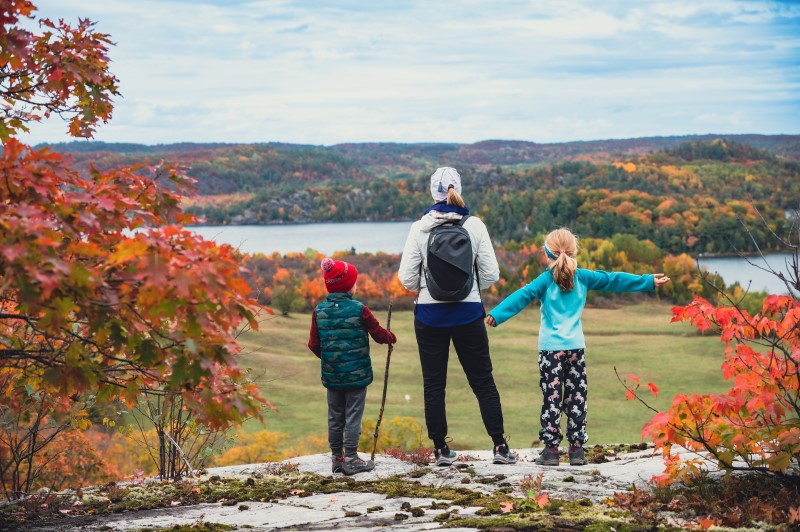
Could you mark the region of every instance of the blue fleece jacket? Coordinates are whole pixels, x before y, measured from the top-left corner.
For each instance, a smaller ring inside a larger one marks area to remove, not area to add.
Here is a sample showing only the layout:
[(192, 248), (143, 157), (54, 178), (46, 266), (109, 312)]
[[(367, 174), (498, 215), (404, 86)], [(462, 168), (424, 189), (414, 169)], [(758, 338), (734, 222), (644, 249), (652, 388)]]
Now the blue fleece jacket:
[(548, 269), (524, 287), (511, 294), (489, 313), (499, 325), (517, 314), (535, 299), (541, 300), (541, 323), (539, 335), (539, 350), (564, 350), (586, 348), (581, 322), (581, 317), (585, 304), (588, 290), (599, 290), (613, 292), (654, 291), (654, 276), (650, 274), (640, 276), (622, 272), (611, 272), (577, 269), (574, 280), (574, 288), (570, 291), (562, 291), (553, 279), (552, 272)]

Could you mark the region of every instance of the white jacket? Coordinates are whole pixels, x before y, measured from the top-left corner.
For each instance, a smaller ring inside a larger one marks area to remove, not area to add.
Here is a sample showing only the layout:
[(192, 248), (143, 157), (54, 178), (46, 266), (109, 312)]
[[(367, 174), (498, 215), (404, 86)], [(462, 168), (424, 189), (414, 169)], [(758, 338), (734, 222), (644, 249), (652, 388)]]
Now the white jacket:
[[(444, 303), (432, 298), (426, 287), (424, 275), (420, 276), (420, 262), (427, 269), (427, 259), (426, 254), (428, 238), (432, 229), (446, 222), (461, 219), (462, 215), (455, 213), (445, 213), (437, 211), (430, 211), (419, 220), (413, 223), (406, 241), (402, 255), (398, 273), (399, 279), (403, 286), (409, 290), (419, 292), (418, 304)], [(480, 288), (484, 290), (499, 280), (499, 267), (489, 235), (485, 225), (480, 219), (474, 216), (470, 216), (463, 226), (469, 233), (472, 246), (473, 257), (477, 259), (477, 277), (472, 290), (462, 301), (467, 302), (480, 302), (481, 298), (478, 290), (478, 277), (480, 284)]]

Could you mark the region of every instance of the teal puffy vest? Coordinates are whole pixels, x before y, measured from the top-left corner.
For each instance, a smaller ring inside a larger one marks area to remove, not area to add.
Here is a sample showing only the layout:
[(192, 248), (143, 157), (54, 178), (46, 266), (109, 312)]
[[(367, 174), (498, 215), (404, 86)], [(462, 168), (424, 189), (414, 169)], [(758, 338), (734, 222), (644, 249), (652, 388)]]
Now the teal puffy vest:
[(367, 387), (373, 380), (368, 335), (362, 326), (363, 303), (353, 300), (351, 295), (346, 293), (330, 293), (325, 302), (319, 304), (316, 309), (316, 320), (321, 346), (321, 379), (324, 387), (334, 389), (350, 389)]

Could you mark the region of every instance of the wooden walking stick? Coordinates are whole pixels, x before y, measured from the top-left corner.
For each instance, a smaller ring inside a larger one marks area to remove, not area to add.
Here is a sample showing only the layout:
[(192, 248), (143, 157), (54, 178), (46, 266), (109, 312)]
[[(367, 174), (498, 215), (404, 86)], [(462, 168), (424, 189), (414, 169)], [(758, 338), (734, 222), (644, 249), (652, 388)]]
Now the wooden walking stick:
[[(382, 420), (385, 404), (387, 392), (390, 360), (393, 348), (393, 343), (389, 342), (384, 377), (384, 383), (380, 408), (374, 433), (374, 438), (373, 447), (370, 459), (374, 461), (377, 445), (380, 425)], [(391, 318), (392, 312), (392, 304), (390, 300), (388, 309), (388, 313), (386, 330), (390, 331)]]

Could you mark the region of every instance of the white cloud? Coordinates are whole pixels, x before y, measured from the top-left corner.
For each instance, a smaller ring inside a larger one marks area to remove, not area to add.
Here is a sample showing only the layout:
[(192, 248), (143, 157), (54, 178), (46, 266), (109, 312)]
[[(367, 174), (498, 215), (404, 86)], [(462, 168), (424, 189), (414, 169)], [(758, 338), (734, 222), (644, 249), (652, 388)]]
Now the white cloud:
[[(357, 141), (418, 141), (471, 142), (489, 138), (529, 139), (541, 142), (631, 136), (714, 132), (799, 133), (800, 107), (797, 100), (800, 10), (764, 2), (647, 2), (615, 0), (603, 4), (587, 1), (506, 2), (501, 5), (478, 2), (317, 3), (292, 1), (214, 2), (105, 0), (101, 2), (64, 0), (55, 5), (39, 5), (47, 17), (90, 17), (119, 44), (110, 52), (124, 97), (118, 101), (112, 123), (98, 129), (98, 140), (152, 143), (187, 141), (255, 142), (268, 140), (323, 144)], [(31, 142), (64, 140), (65, 126), (55, 122), (35, 127)]]

